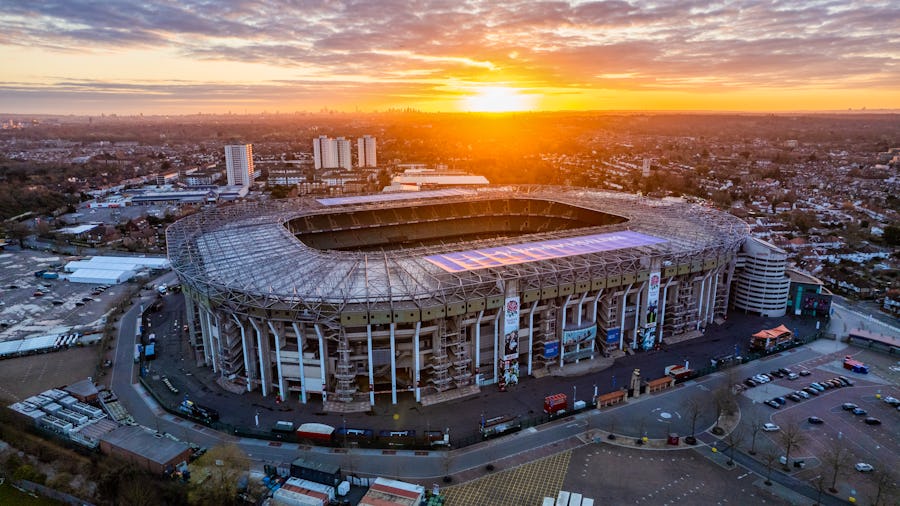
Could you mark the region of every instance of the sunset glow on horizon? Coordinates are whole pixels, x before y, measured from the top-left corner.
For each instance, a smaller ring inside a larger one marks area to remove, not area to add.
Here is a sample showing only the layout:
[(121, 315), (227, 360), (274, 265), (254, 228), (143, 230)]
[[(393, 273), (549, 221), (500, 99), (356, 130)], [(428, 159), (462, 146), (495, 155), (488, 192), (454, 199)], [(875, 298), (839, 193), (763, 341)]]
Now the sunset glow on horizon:
[(26, 113), (125, 114), (236, 113), (314, 111), (374, 111), (403, 108), (452, 112), (493, 112), (570, 110), (811, 111), (859, 109), (900, 109), (900, 56), (894, 24), (900, 15), (898, 4), (890, 1), (823, 3), (811, 0), (781, 4), (763, 4), (749, 0), (725, 3), (707, 3), (568, 0), (554, 3), (431, 0), (423, 2), (388, 1), (316, 3), (301, 9), (263, 0), (242, 2), (156, 1), (139, 4), (80, 0), (41, 2), (10, 0), (0, 10), (0, 112)]

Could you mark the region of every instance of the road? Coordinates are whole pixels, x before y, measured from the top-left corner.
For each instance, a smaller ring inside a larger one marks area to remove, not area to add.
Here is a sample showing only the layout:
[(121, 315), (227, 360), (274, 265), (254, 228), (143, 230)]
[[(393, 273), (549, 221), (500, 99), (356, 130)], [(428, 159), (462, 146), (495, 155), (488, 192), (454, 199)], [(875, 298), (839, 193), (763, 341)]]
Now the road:
[[(363, 475), (383, 475), (425, 483), (447, 475), (458, 475), (501, 460), (513, 464), (529, 460), (537, 448), (556, 448), (560, 450), (582, 443), (576, 438), (589, 430), (607, 428), (615, 418), (615, 432), (630, 438), (645, 434), (652, 438), (661, 437), (674, 430), (682, 434), (689, 432), (683, 408), (688, 398), (706, 395), (723, 383), (798, 362), (814, 358), (818, 353), (806, 348), (796, 349), (770, 358), (735, 367), (732, 377), (722, 372), (688, 383), (668, 393), (647, 396), (612, 409), (586, 412), (501, 438), (453, 451), (416, 452), (403, 450), (391, 451), (360, 449), (340, 450), (233, 437), (176, 417), (161, 409), (136, 381), (136, 371), (133, 362), (136, 323), (142, 304), (150, 304), (157, 295), (153, 292), (147, 292), (120, 320), (115, 365), (111, 379), (112, 387), (131, 414), (142, 425), (173, 434), (187, 441), (209, 446), (224, 442), (236, 442), (255, 462), (284, 465), (298, 456), (314, 456), (317, 460), (341, 465), (345, 471)], [(774, 469), (771, 479), (811, 497), (816, 497), (816, 490), (804, 483)], [(681, 345), (674, 345), (666, 351), (638, 356), (655, 364), (667, 364), (683, 354)], [(588, 397), (598, 377), (597, 373), (581, 378), (565, 378), (561, 380), (582, 389)], [(712, 340), (701, 344), (702, 354), (711, 355), (733, 349), (734, 343)], [(737, 451), (734, 458), (741, 465), (765, 477), (765, 466)], [(628, 363), (604, 372), (609, 377), (616, 374), (624, 379), (635, 365)], [(712, 425), (713, 416), (707, 412), (698, 422), (698, 434)], [(172, 315), (158, 315), (165, 329)], [(165, 355), (173, 351), (164, 345), (161, 350)], [(750, 410), (760, 407), (751, 403)]]

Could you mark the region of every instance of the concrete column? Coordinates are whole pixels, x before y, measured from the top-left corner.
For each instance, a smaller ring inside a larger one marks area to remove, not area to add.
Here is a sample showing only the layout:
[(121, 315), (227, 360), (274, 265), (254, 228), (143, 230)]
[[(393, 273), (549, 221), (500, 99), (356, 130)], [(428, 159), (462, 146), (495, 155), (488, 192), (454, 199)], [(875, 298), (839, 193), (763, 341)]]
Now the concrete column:
[(480, 310), (478, 314), (475, 324), (475, 353), (474, 357), (475, 361), (475, 368), (477, 372), (481, 364), (480, 359), (481, 352), (480, 351), (480, 327), (481, 329), (480, 323), (484, 314), (484, 310)]
[(529, 313), (529, 326), (528, 328), (529, 340), (528, 357), (527, 370), (528, 376), (532, 374), (533, 346), (533, 324), (534, 314), (539, 301), (535, 301), (533, 304)]
[[(212, 350), (212, 337), (210, 336), (209, 323), (209, 318), (205, 307), (200, 306), (198, 311), (200, 319), (200, 338), (203, 342), (203, 363), (209, 366), (212, 362), (212, 357), (210, 353)], [(213, 371), (215, 371), (215, 365), (213, 365)]]
[(304, 370), (304, 360), (303, 355), (304, 341), (304, 337), (300, 330), (299, 325), (293, 321), (292, 326), (297, 337), (299, 354), (299, 373), (301, 380), (301, 403), (306, 405), (307, 401), (306, 377)]
[(253, 318), (249, 318), (249, 322), (254, 329), (256, 334), (257, 347), (259, 363), (259, 369), (262, 393), (263, 397), (268, 397), (268, 384), (269, 368), (264, 359), (262, 341), (262, 333)]
[(320, 324), (315, 324), (314, 327), (318, 340), (320, 363), (320, 370), (322, 385), (322, 390), (323, 404), (327, 399), (327, 393), (326, 370), (325, 363), (326, 353), (324, 337)]
[(648, 284), (645, 280), (641, 285), (637, 292), (634, 328), (633, 339), (633, 348), (637, 348), (637, 339), (639, 331), (641, 327), (641, 315), (644, 311), (641, 305), (645, 303), (645, 297), (643, 297), (643, 293)]
[(498, 381), (498, 354), (499, 352), (498, 347), (499, 331), (498, 329), (499, 325), (499, 321), (503, 313), (502, 307), (495, 316), (494, 321), (494, 332), (493, 341), (494, 345), (493, 354), (493, 379), (495, 383)]
[(584, 292), (578, 303), (576, 317), (576, 325), (581, 326), (582, 322), (583, 304), (587, 296), (588, 292)]
[(564, 332), (567, 321), (567, 305), (570, 299), (571, 299), (571, 295), (565, 297), (566, 298), (562, 305), (561, 323), (559, 331), (560, 339), (560, 344), (559, 365), (561, 369), (564, 367), (565, 342), (564, 337)]
[(421, 324), (418, 320), (416, 323), (413, 345), (414, 343), (414, 371), (415, 393), (415, 398), (416, 402), (420, 402), (421, 398), (420, 388), (419, 384), (420, 380), (420, 366), (419, 343), (419, 339)]
[(371, 323), (366, 326), (368, 350), (367, 349), (368, 357), (368, 366), (369, 388), (369, 395), (370, 405), (374, 406), (375, 402), (374, 379), (373, 348), (372, 329)]
[(622, 300), (620, 306), (620, 319), (619, 317), (620, 325), (620, 349), (624, 350), (624, 320), (627, 301), (627, 296), (632, 284), (629, 284), (626, 288), (622, 296)]
[(397, 405), (396, 373), (396, 353), (395, 332), (396, 324), (391, 322), (390, 327), (390, 351), (391, 373), (391, 382), (392, 404)]
[(675, 278), (671, 276), (663, 287), (659, 307), (659, 315), (657, 327), (657, 332), (658, 338), (660, 345), (663, 341), (663, 326), (667, 302), (667, 290)]
[(231, 315), (238, 326), (241, 334), (243, 358), (245, 369), (245, 374), (247, 378), (247, 386), (246, 388), (248, 392), (252, 390), (252, 370), (251, 363), (249, 356), (244, 325), (242, 323), (233, 312)]
[(204, 315), (206, 319), (206, 323), (209, 334), (210, 353), (209, 353), (212, 365), (213, 371), (218, 373), (217, 355), (218, 350), (216, 344), (218, 340), (218, 335), (219, 329), (216, 327), (214, 333), (211, 315), (209, 311), (205, 311)]
[(280, 337), (271, 321), (266, 321), (275, 338), (276, 358), (276, 364), (278, 379), (279, 394), (282, 400), (287, 400), (287, 392), (285, 388), (284, 382), (280, 352)]

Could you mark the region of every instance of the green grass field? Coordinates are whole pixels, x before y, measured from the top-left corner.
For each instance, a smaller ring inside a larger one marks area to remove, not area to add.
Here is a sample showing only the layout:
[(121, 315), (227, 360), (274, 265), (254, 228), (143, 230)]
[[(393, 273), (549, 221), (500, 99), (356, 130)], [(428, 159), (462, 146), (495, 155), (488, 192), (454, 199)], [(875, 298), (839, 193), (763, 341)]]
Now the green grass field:
[(13, 487), (9, 483), (5, 483), (0, 486), (0, 505), (33, 506), (55, 506), (62, 504), (53, 500), (39, 496), (36, 498), (31, 496), (26, 493), (21, 492)]

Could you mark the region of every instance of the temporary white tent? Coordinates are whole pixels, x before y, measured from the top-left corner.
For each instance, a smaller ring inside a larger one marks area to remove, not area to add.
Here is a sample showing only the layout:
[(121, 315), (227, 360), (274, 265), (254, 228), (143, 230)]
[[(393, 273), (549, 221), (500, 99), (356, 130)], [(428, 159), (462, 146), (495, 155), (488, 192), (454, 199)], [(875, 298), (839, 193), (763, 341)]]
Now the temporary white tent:
[(89, 269), (78, 269), (72, 274), (66, 277), (70, 282), (79, 283), (104, 284), (118, 284), (126, 281), (132, 278), (136, 273), (132, 270)]

